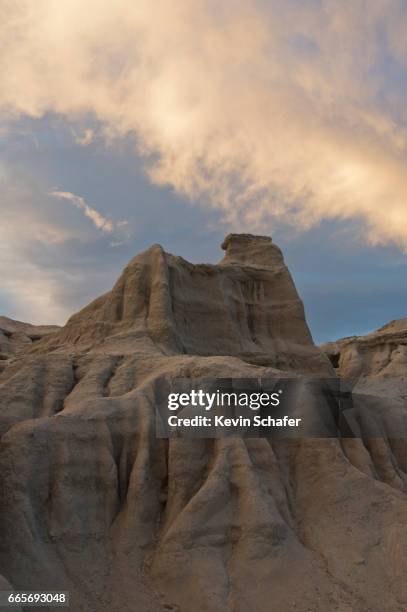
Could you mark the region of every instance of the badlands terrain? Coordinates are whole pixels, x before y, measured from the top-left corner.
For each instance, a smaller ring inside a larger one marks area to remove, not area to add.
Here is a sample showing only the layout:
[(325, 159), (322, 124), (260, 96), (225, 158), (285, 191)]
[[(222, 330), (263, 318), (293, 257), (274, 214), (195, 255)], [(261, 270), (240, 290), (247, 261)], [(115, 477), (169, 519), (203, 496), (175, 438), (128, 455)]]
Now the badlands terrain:
[[(0, 318), (0, 536), (0, 573), (18, 590), (70, 590), (72, 611), (95, 612), (401, 612), (407, 610), (407, 458), (405, 409), (407, 360), (407, 321), (394, 322), (368, 336), (349, 338), (318, 348), (314, 344), (304, 316), (304, 308), (279, 248), (268, 237), (231, 234), (223, 241), (224, 256), (218, 265), (192, 264), (156, 245), (131, 260), (112, 289), (72, 316), (63, 328), (37, 327)], [(280, 440), (228, 438), (207, 440), (157, 439), (155, 431), (155, 403), (176, 378), (264, 378), (277, 376), (342, 377), (355, 393), (354, 419), (360, 435), (352, 438)], [(380, 437), (369, 437), (368, 408), (374, 410), (382, 428)], [(388, 415), (396, 415), (397, 431), (390, 424)]]

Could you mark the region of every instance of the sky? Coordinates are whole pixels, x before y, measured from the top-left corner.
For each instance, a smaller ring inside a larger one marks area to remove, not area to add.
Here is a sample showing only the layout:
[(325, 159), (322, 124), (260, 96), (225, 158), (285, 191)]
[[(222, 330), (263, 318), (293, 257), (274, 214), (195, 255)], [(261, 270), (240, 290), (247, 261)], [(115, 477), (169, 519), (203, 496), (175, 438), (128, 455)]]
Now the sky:
[(316, 343), (370, 331), (393, 319), (406, 316), (407, 224), (407, 7), (405, 0), (348, 1), (314, 0), (234, 0), (220, 4), (211, 0), (118, 0), (114, 3), (101, 0), (55, 2), (51, 0), (0, 0), (0, 314), (36, 323), (64, 323), (69, 316), (99, 294), (109, 290), (129, 258), (155, 242), (193, 262), (221, 260), (220, 242), (231, 230), (271, 235), (282, 250), (305, 306), (308, 323)]

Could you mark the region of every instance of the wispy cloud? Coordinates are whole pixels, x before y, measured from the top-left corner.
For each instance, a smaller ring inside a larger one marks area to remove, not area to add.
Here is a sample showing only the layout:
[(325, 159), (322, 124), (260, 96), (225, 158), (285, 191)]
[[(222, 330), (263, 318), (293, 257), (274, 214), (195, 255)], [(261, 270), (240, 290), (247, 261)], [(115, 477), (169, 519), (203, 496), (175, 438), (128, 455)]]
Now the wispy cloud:
[[(394, 242), (407, 249), (407, 89), (404, 82), (407, 68), (407, 8), (404, 0), (319, 0), (236, 0), (221, 4), (212, 0), (163, 0), (159, 2), (123, 0), (115, 2), (68, 0), (60, 4), (50, 0), (22, 0), (17, 3), (0, 0), (2, 51), (0, 62), (0, 107), (8, 118), (27, 114), (37, 118), (50, 111), (72, 118), (92, 113), (102, 125), (107, 138), (135, 134), (139, 153), (146, 156), (151, 181), (172, 186), (180, 193), (220, 210), (222, 217), (235, 224), (255, 229), (279, 218), (305, 229), (327, 218), (356, 219), (364, 223), (366, 239), (374, 243)], [(103, 231), (108, 232), (110, 226), (81, 200), (72, 201)], [(84, 145), (92, 136), (85, 133), (81, 138)]]
[(123, 221), (116, 223), (105, 217), (94, 208), (90, 206), (86, 203), (85, 199), (70, 192), (58, 191), (52, 191), (49, 195), (59, 199), (67, 201), (83, 212), (86, 217), (91, 220), (91, 221), (96, 228), (106, 233), (112, 233), (116, 227), (122, 227), (127, 222)]

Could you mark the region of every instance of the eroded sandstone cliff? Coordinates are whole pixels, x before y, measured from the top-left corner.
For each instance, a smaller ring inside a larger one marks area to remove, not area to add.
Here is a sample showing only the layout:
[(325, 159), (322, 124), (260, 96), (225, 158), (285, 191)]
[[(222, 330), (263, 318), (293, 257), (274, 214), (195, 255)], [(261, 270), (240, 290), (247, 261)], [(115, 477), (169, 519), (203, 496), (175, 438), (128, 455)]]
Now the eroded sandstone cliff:
[[(329, 377), (334, 372), (328, 359), (314, 346), (305, 320), (303, 307), (281, 253), (269, 238), (230, 234), (224, 242), (225, 258), (217, 265), (193, 265), (154, 246), (131, 261), (112, 290), (75, 315), (57, 333), (43, 339), (12, 360), (0, 377), (0, 473), (2, 496), (0, 511), (0, 571), (19, 589), (69, 589), (74, 611), (96, 611), (269, 612), (273, 610), (364, 612), (400, 611), (406, 608), (407, 498), (401, 475), (407, 472), (405, 444), (385, 439), (384, 448), (365, 445), (362, 440), (305, 440), (272, 442), (266, 439), (160, 440), (155, 437), (154, 401), (173, 378), (228, 377), (251, 378), (304, 373)], [(397, 476), (403, 485), (390, 481)]]

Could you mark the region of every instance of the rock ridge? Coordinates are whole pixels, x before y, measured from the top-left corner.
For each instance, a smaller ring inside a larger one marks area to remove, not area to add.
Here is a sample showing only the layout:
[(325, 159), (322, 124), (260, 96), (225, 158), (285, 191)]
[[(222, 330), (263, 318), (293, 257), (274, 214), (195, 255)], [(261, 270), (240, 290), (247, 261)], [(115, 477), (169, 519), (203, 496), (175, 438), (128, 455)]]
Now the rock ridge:
[(181, 258), (164, 252), (160, 245), (154, 245), (131, 260), (111, 291), (101, 296), (69, 319), (66, 325), (51, 338), (38, 344), (33, 351), (65, 350), (67, 346), (124, 353), (138, 351), (157, 352), (167, 355), (183, 354), (207, 356), (224, 355), (238, 357), (248, 362), (288, 369), (330, 370), (329, 363), (314, 346), (305, 318), (304, 309), (280, 250), (268, 237), (231, 234), (224, 240), (226, 255), (220, 264), (192, 264)]

